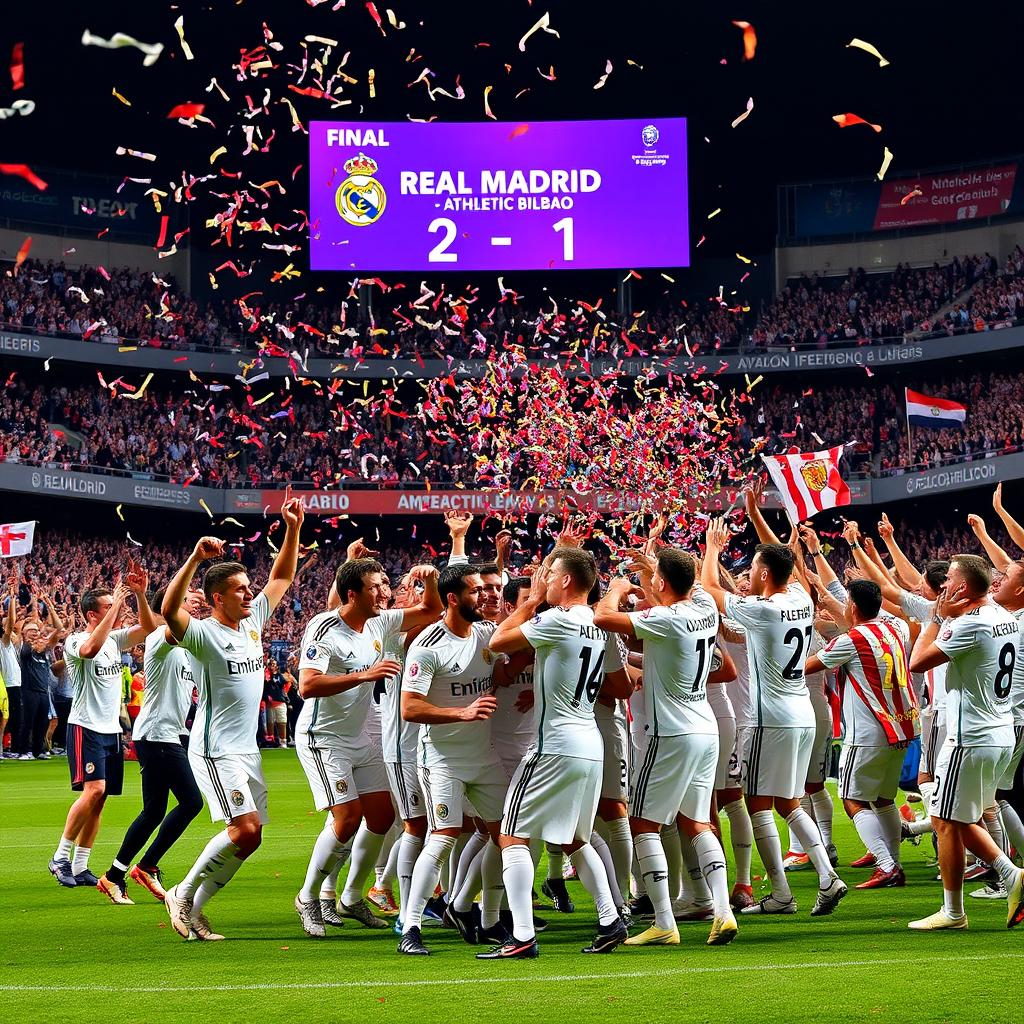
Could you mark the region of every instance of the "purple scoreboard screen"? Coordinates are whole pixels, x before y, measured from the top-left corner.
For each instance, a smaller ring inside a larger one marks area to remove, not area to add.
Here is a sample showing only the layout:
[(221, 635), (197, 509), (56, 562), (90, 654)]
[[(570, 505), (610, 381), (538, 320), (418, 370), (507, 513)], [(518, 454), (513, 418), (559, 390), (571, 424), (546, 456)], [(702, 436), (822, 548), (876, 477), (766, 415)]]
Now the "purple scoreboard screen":
[(505, 123), (311, 122), (310, 127), (310, 268), (365, 272), (458, 269), (495, 271), (685, 266), (689, 265), (686, 122), (682, 117), (600, 121)]

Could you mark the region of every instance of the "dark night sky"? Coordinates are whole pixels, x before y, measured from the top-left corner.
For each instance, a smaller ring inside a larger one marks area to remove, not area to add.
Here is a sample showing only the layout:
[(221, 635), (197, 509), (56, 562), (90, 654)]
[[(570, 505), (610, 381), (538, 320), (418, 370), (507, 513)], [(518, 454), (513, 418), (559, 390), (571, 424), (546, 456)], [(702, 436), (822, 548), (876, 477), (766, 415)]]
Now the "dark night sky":
[[(884, 144), (896, 153), (890, 177), (921, 168), (1008, 154), (1024, 149), (1021, 79), (1014, 50), (1024, 28), (1024, 5), (987, 2), (923, 5), (748, 2), (607, 4), (556, 0), (496, 0), (492, 2), (377, 0), (382, 17), (390, 1), (408, 27), (383, 37), (360, 0), (333, 14), (330, 1), (314, 9), (302, 0), (170, 4), (138, 0), (129, 4), (6, 4), (0, 34), (4, 65), (14, 41), (25, 40), (26, 88), (18, 94), (39, 104), (33, 115), (0, 123), (2, 160), (158, 177), (208, 169), (208, 156), (219, 144), (240, 151), (236, 114), (203, 90), (214, 75), (233, 96), (263, 93), (258, 84), (237, 85), (230, 67), (241, 49), (262, 43), (263, 19), (294, 56), (294, 42), (307, 33), (338, 37), (356, 78), (375, 66), (378, 99), (364, 108), (368, 118), (438, 115), (445, 120), (482, 120), (482, 87), (493, 83), (492, 105), (500, 120), (684, 115), (690, 118), (691, 235), (709, 234), (707, 246), (694, 258), (769, 250), (776, 230), (775, 184), (817, 177), (870, 177), (879, 168)], [(279, 136), (271, 153), (246, 175), (283, 176), (305, 159), (305, 136), (288, 132), (287, 112), (280, 106)], [(138, 51), (85, 48), (79, 43), (84, 27), (103, 37), (120, 30), (167, 47), (157, 65), (143, 69)], [(466, 100), (429, 102), (424, 87), (407, 88), (426, 63), (449, 88), (460, 73)], [(186, 128), (164, 117), (173, 103), (205, 99), (218, 130)], [(760, 41), (754, 61), (742, 62), (741, 32), (730, 24), (732, 17), (751, 21)], [(547, 9), (562, 38), (536, 33), (520, 54), (516, 40)], [(830, 116), (848, 110), (884, 125), (881, 136), (863, 127), (840, 130)], [(893, 64), (882, 70), (871, 56), (844, 46), (854, 35), (872, 42)], [(118, 144), (159, 153), (156, 167), (113, 155)], [(196, 60), (184, 61), (172, 25), (180, 12)], [(302, 119), (328, 115), (325, 105), (298, 98)], [(753, 115), (734, 131), (729, 123), (753, 96)], [(604, 89), (592, 89), (610, 57), (615, 68)], [(557, 82), (545, 82), (535, 69), (555, 65)], [(4, 71), (0, 105), (15, 98)], [(130, 110), (110, 96), (114, 87), (134, 101)], [(405, 63), (410, 46), (425, 57), (422, 63)], [(333, 115), (358, 118), (358, 105)], [(705, 215), (718, 206), (724, 212), (709, 224)]]

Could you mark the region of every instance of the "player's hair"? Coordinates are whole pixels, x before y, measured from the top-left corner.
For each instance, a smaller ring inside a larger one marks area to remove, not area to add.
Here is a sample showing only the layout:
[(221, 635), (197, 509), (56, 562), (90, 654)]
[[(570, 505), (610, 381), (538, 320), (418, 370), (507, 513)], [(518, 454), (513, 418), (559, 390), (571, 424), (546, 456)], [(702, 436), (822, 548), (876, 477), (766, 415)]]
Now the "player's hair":
[(992, 569), (990, 564), (983, 558), (977, 555), (969, 554), (957, 554), (951, 561), (957, 564), (964, 579), (973, 595), (978, 596), (984, 595), (990, 589), (992, 578)]
[(937, 594), (944, 584), (948, 573), (950, 562), (945, 560), (930, 560), (926, 565), (924, 572), (924, 576), (925, 580), (934, 592)]
[(479, 567), (471, 564), (461, 564), (453, 566), (448, 566), (439, 572), (438, 591), (442, 602), (447, 608), (447, 599), (450, 594), (458, 596), (467, 588), (466, 580), (471, 576), (478, 575), (480, 571)]
[(481, 575), (501, 575), (501, 571), (496, 563), (490, 563), (478, 564), (474, 566), (474, 571)]
[(503, 589), (503, 600), (509, 605), (514, 606), (518, 600), (520, 592), (524, 589), (528, 589), (531, 585), (531, 579), (527, 576), (511, 577)]
[(103, 597), (108, 596), (112, 596), (112, 592), (108, 589), (104, 588), (93, 588), (85, 591), (80, 598), (80, 608), (83, 614), (91, 612), (99, 612), (100, 608), (99, 600)]
[(850, 600), (862, 618), (871, 619), (877, 615), (881, 607), (882, 599), (882, 594), (880, 586), (872, 580), (859, 579), (851, 582), (848, 588)]
[(558, 547), (553, 551), (552, 564), (556, 559), (561, 561), (565, 570), (572, 578), (577, 590), (590, 592), (598, 579), (597, 565), (594, 556), (589, 552), (581, 548), (571, 547)]
[(214, 594), (223, 592), (226, 588), (229, 580), (236, 575), (247, 574), (247, 569), (241, 562), (233, 561), (226, 561), (212, 565), (205, 573), (203, 579), (203, 592), (208, 603), (212, 606)]
[(166, 586), (162, 586), (150, 594), (148, 598), (148, 604), (157, 614), (161, 614), (162, 603), (166, 592)]
[(696, 564), (693, 556), (686, 552), (676, 548), (666, 547), (659, 552), (657, 559), (658, 570), (673, 592), (684, 597), (693, 587), (696, 576)]
[(790, 547), (780, 544), (765, 544), (756, 545), (755, 554), (760, 556), (762, 562), (767, 569), (774, 585), (782, 586), (787, 583), (792, 575), (795, 564), (795, 555)]
[(348, 559), (339, 567), (336, 573), (335, 584), (337, 593), (343, 605), (348, 601), (350, 592), (362, 593), (364, 577), (376, 573), (383, 573), (383, 568), (378, 560), (371, 558)]

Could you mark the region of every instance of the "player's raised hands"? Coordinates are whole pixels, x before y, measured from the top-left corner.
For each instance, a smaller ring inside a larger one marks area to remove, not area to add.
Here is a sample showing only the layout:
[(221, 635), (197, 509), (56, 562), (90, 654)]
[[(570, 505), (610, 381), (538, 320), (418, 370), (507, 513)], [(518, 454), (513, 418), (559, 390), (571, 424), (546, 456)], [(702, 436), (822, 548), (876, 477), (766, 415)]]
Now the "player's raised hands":
[(301, 525), (304, 519), (305, 511), (301, 499), (297, 497), (287, 497), (282, 507), (281, 514), (287, 529), (298, 529)]
[(467, 511), (459, 510), (449, 510), (444, 513), (444, 519), (453, 540), (457, 538), (464, 538), (467, 534), (470, 527), (474, 519), (473, 514)]
[(880, 537), (885, 541), (891, 539), (894, 533), (894, 529), (886, 513), (882, 512), (882, 516), (877, 525), (877, 530)]
[(820, 549), (820, 540), (817, 534), (813, 528), (807, 525), (800, 525), (798, 528), (800, 538), (804, 544), (809, 554), (814, 555), (818, 553)]
[(413, 581), (421, 581), (425, 584), (430, 579), (436, 580), (439, 575), (439, 570), (434, 566), (430, 564), (421, 564), (412, 567), (407, 575), (408, 580)]
[(854, 520), (845, 520), (843, 526), (843, 537), (851, 546), (860, 542), (860, 531), (859, 526)]
[(743, 488), (742, 493), (745, 507), (748, 514), (759, 507), (763, 499), (764, 487), (764, 482), (759, 473), (755, 475)]
[(556, 546), (567, 547), (581, 547), (584, 540), (590, 536), (591, 531), (584, 520), (579, 519), (575, 522), (570, 519), (566, 519), (556, 541)]
[(641, 551), (629, 552), (628, 559), (628, 571), (637, 573), (641, 575), (652, 575), (657, 567), (657, 563), (654, 558)]
[(987, 532), (983, 518), (976, 514), (972, 513), (967, 515), (967, 522), (975, 536), (979, 537)]
[(997, 513), (1001, 513), (1003, 510), (1002, 495), (1002, 484), (1001, 482), (996, 485), (992, 500), (993, 508)]
[(486, 720), (492, 716), (497, 706), (497, 699), (492, 693), (485, 693), (479, 697), (471, 704), (461, 710), (460, 718), (467, 722)]
[(958, 584), (955, 589), (951, 589), (948, 581), (943, 587), (936, 602), (935, 613), (939, 618), (954, 618), (963, 614), (967, 606), (973, 601), (964, 583)]
[(149, 579), (148, 572), (142, 564), (129, 560), (128, 572), (125, 577), (125, 584), (130, 591), (136, 595), (146, 593), (149, 587)]
[(380, 553), (376, 550), (370, 549), (364, 542), (363, 537), (358, 537), (347, 546), (346, 555), (347, 560), (353, 560), (363, 558), (373, 557)]
[(661, 538), (665, 531), (668, 525), (668, 518), (664, 513), (659, 513), (654, 518), (649, 529), (648, 536), (649, 543), (655, 541)]
[(511, 530), (503, 529), (496, 535), (495, 539), (496, 559), (498, 564), (502, 566), (507, 565), (511, 549), (513, 538)]
[(206, 560), (222, 556), (223, 555), (225, 540), (210, 536), (203, 536), (196, 544), (194, 550), (194, 556), (200, 560)]
[(717, 552), (721, 552), (728, 544), (730, 537), (729, 530), (724, 517), (718, 517), (710, 520), (706, 532), (706, 541), (708, 550), (714, 549)]

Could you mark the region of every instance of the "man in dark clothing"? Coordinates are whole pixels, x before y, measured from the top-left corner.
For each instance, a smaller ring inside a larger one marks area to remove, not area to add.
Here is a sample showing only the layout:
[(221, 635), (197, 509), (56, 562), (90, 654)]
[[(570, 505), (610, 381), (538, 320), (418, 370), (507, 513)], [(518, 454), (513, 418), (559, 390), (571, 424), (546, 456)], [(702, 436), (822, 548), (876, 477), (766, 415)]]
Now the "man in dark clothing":
[(22, 679), (22, 703), (19, 748), (22, 752), (20, 760), (48, 759), (50, 755), (45, 742), (49, 719), (51, 671), (50, 651), (59, 639), (58, 631), (44, 633), (37, 622), (28, 622), (22, 630), (23, 641), (19, 655)]

